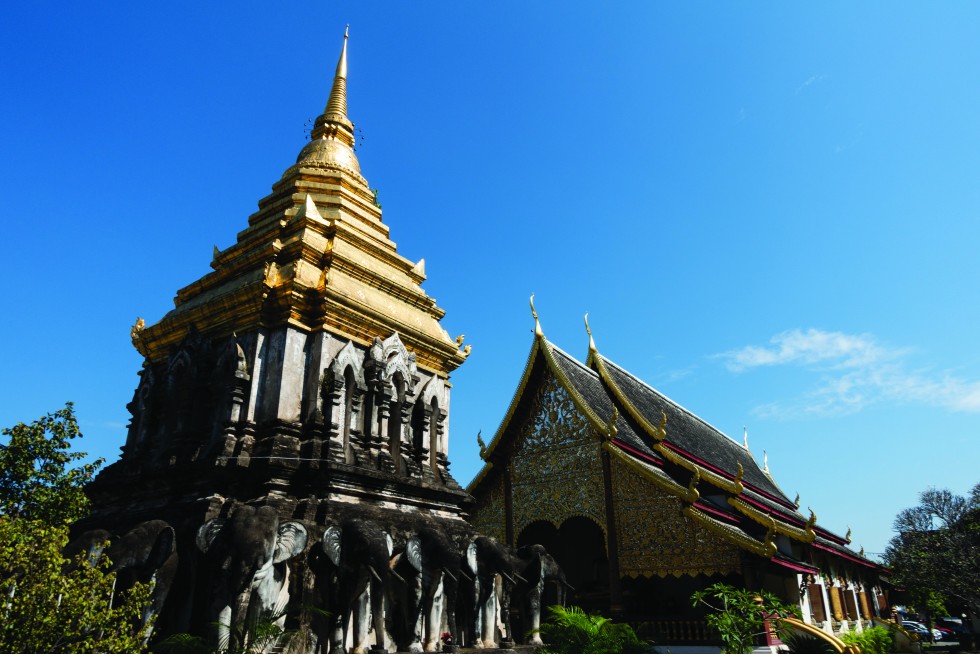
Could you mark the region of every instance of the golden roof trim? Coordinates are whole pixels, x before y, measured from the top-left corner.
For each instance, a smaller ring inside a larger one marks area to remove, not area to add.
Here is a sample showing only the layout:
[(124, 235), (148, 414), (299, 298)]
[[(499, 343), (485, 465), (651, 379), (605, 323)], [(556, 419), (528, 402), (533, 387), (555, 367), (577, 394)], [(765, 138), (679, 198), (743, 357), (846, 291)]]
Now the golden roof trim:
[(615, 458), (646, 479), (654, 483), (661, 488), (682, 499), (689, 501), (697, 501), (690, 499), (689, 490), (671, 479), (666, 473), (657, 473), (650, 469), (647, 464), (637, 460), (610, 441), (603, 443), (603, 448)]
[[(728, 497), (727, 503), (748, 517), (763, 526), (770, 526), (769, 521), (772, 517), (770, 514), (760, 510), (738, 497)], [(776, 521), (775, 531), (804, 543), (812, 543), (816, 537), (809, 520), (804, 528), (796, 527), (785, 523), (781, 521)]]
[(669, 461), (692, 472), (700, 469), (701, 476), (707, 481), (718, 488), (737, 495), (741, 494), (745, 490), (741, 480), (744, 473), (743, 468), (739, 462), (739, 471), (732, 480), (710, 470), (704, 468), (689, 460), (661, 442), (656, 442), (652, 448)]
[(767, 538), (766, 542), (761, 542), (732, 527), (723, 524), (693, 506), (689, 505), (682, 510), (686, 515), (711, 531), (729, 540), (739, 546), (759, 556), (770, 559), (776, 551), (776, 547), (771, 538)]
[(618, 402), (624, 406), (628, 414), (655, 440), (663, 440), (666, 436), (665, 428), (666, 422), (666, 416), (663, 411), (660, 425), (653, 425), (633, 404), (608, 372), (602, 357), (594, 346), (594, 341), (586, 319), (586, 324), (590, 339), (590, 350), (587, 364), (592, 363), (594, 364), (600, 377), (611, 391)]

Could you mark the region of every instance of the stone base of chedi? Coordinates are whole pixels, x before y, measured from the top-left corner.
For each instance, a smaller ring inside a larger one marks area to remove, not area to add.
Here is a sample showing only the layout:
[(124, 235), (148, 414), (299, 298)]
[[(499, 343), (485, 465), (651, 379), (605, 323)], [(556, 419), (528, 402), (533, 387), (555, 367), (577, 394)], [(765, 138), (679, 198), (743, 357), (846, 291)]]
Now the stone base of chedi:
[[(272, 619), (296, 633), (287, 651), (429, 651), (461, 645), (495, 647), (536, 626), (545, 584), (563, 588), (563, 574), (539, 546), (513, 551), (475, 533), (464, 518), (473, 500), (452, 477), (448, 457), (449, 376), (470, 351), (438, 325), (444, 313), (422, 289), (425, 265), (399, 256), (353, 151), (353, 127), (346, 115), (346, 38), (330, 97), (295, 165), (288, 168), (230, 248), (215, 252), (211, 272), (177, 293), (174, 310), (152, 326), (138, 321), (131, 336), (145, 361), (130, 409), (133, 417), (120, 460), (106, 468), (90, 487), (95, 512), (77, 528), (80, 546), (97, 541), (100, 534), (132, 534), (132, 569), (155, 583), (156, 636), (185, 632), (208, 636), (220, 645), (237, 646), (244, 627), (257, 619)], [(511, 600), (528, 609), (522, 626), (509, 625)]]

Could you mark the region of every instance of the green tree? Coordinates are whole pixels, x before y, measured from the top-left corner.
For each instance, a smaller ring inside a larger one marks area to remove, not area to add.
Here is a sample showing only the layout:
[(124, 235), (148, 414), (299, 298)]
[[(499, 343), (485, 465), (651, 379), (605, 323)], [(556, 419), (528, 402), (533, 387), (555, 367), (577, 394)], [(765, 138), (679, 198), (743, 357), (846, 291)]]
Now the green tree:
[(645, 651), (647, 644), (640, 640), (628, 624), (616, 623), (609, 619), (595, 614), (587, 614), (581, 608), (573, 606), (567, 608), (555, 605), (548, 608), (550, 615), (548, 621), (539, 628), (543, 638), (547, 644), (539, 650), (540, 654), (633, 654)]
[(892, 568), (894, 582), (908, 591), (911, 599), (918, 609), (928, 611), (945, 602), (951, 605), (962, 606), (975, 615), (980, 614), (980, 484), (976, 484), (968, 497), (956, 495), (947, 490), (931, 488), (921, 492), (919, 505), (903, 510), (895, 519), (894, 528), (897, 533), (890, 542), (884, 555), (885, 562)]
[(109, 654), (141, 652), (137, 621), (148, 599), (148, 589), (139, 585), (123, 595), (114, 592), (114, 576), (106, 556), (91, 562), (85, 552), (73, 561), (66, 560), (62, 553), (69, 536), (69, 524), (86, 514), (88, 505), (82, 486), (92, 479), (101, 462), (73, 466), (85, 453), (71, 452), (71, 441), (81, 436), (71, 404), (30, 424), (21, 423), (0, 431), (0, 652), (88, 654), (96, 652)]
[(794, 609), (770, 593), (764, 591), (756, 592), (738, 588), (722, 583), (716, 583), (691, 595), (693, 607), (704, 606), (710, 611), (705, 618), (709, 625), (717, 629), (724, 645), (722, 650), (727, 654), (743, 654), (752, 650), (755, 637), (765, 634), (765, 620), (790, 616), (795, 614)]

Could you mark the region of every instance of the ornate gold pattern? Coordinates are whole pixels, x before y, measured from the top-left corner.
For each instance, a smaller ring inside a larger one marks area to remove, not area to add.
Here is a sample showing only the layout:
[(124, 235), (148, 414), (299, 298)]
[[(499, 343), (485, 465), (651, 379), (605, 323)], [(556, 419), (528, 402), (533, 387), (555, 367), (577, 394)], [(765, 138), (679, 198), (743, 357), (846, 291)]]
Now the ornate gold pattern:
[(614, 502), (617, 507), (616, 526), (619, 548), (619, 565), (622, 576), (668, 576), (726, 574), (739, 572), (741, 559), (739, 549), (724, 538), (710, 532), (683, 515), (684, 500), (650, 482), (651, 478), (620, 459), (616, 459), (612, 468)]
[(532, 399), (530, 415), (518, 434), (511, 458), (513, 526), (516, 535), (532, 522), (545, 518), (557, 527), (568, 518), (579, 516), (591, 519), (605, 531), (604, 491), (600, 455), (601, 439), (598, 432), (582, 414), (568, 392), (555, 376), (547, 375)]
[[(748, 517), (762, 525), (768, 527), (771, 515), (749, 504), (742, 499), (737, 497), (729, 497), (727, 501), (731, 506), (735, 508)], [(776, 521), (775, 531), (779, 533), (805, 543), (813, 542), (816, 536), (808, 522), (804, 528), (796, 527), (781, 521)]]
[(493, 537), (502, 543), (506, 542), (506, 526), (505, 499), (503, 479), (499, 477), (480, 499), (477, 504), (475, 512), (470, 516), (469, 521), (477, 532)]

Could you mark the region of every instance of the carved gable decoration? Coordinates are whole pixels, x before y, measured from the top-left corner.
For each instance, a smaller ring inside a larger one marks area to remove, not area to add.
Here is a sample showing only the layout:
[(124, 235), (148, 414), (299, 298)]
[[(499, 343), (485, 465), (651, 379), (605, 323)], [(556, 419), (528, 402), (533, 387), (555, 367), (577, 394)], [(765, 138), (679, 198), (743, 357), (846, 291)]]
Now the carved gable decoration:
[(575, 405), (571, 397), (554, 376), (549, 372), (535, 391), (528, 420), (521, 426), (511, 459), (512, 479), (514, 534), (519, 534), (529, 524), (538, 520), (547, 520), (557, 527), (570, 517), (584, 517), (592, 520), (604, 531), (606, 522), (601, 461), (601, 439)]
[(349, 366), (352, 369), (357, 386), (362, 389), (366, 389), (360, 354), (351, 341), (348, 341), (330, 363), (327, 370), (334, 380), (343, 379), (345, 371)]
[(415, 385), (419, 380), (417, 370), (415, 354), (408, 351), (403, 344), (396, 331), (381, 343), (381, 360), (383, 364), (382, 380), (386, 381), (394, 377), (396, 373), (400, 373), (406, 384), (406, 394), (413, 394)]
[(613, 467), (613, 491), (616, 508), (616, 528), (619, 547), (619, 563), (622, 576), (667, 576), (727, 574), (740, 572), (741, 552), (737, 546), (690, 520), (682, 512), (685, 502), (661, 489), (624, 464), (616, 463)]

